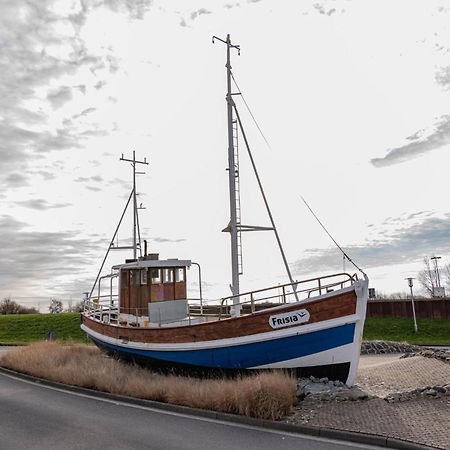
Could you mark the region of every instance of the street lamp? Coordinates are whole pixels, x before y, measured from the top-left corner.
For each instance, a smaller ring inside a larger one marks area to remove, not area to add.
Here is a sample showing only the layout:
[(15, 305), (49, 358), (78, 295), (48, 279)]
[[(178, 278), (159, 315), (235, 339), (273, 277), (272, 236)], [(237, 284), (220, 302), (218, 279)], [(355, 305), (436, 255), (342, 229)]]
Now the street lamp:
[(410, 288), (411, 293), (412, 311), (414, 323), (414, 332), (417, 333), (418, 329), (417, 324), (415, 310), (414, 302), (413, 289), (413, 279), (415, 278), (410, 277), (405, 279), (408, 281), (408, 285)]
[(439, 256), (434, 256), (429, 259), (434, 261), (435, 271), (436, 276), (437, 286), (439, 289), (441, 287), (440, 282), (439, 269), (438, 264), (438, 260), (442, 258)]

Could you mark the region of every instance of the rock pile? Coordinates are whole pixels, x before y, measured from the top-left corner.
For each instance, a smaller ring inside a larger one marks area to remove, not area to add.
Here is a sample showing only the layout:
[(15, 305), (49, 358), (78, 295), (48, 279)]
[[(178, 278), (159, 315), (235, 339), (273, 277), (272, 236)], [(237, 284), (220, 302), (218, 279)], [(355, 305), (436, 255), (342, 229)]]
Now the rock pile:
[(389, 341), (363, 341), (361, 347), (361, 354), (378, 354), (401, 353), (413, 353), (422, 351), (421, 347), (415, 346), (405, 343), (401, 343)]
[(391, 394), (386, 397), (385, 396), (385, 400), (390, 403), (398, 402), (402, 402), (410, 400), (420, 396), (424, 397), (433, 398), (439, 398), (445, 396), (450, 396), (450, 384), (442, 386), (438, 385), (432, 387), (428, 386), (424, 388), (418, 388), (410, 391), (398, 393)]
[(312, 376), (309, 378), (302, 378), (297, 381), (297, 399), (305, 401), (335, 401), (339, 402), (344, 401), (352, 401), (365, 400), (369, 399), (369, 395), (358, 387), (357, 386), (349, 387), (340, 381), (336, 380), (334, 381), (327, 378), (317, 378)]
[(404, 354), (401, 358), (404, 358), (414, 356), (421, 356), (431, 358), (435, 358), (443, 361), (447, 363), (450, 363), (450, 352), (449, 350), (439, 349), (419, 349), (419, 351), (416, 351), (409, 353)]

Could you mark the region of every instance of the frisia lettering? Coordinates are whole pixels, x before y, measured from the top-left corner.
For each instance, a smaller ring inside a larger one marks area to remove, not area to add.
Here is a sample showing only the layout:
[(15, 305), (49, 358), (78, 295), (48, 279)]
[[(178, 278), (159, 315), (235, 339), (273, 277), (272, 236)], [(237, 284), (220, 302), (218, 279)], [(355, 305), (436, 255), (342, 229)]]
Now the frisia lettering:
[(269, 323), (272, 328), (279, 328), (293, 325), (308, 322), (310, 318), (310, 313), (305, 309), (301, 309), (303, 310), (298, 310), (283, 314), (273, 315), (269, 317)]

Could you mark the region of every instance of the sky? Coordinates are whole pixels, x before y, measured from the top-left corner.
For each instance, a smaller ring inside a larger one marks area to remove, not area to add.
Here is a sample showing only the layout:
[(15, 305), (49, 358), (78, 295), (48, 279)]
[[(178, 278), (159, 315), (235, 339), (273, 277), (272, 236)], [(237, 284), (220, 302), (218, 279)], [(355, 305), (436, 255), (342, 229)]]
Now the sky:
[[(232, 42), (241, 46), (241, 53), (232, 52), (233, 73), (243, 95), (235, 97), (294, 278), (298, 279), (342, 271), (357, 271), (342, 256), (300, 199), (302, 195), (339, 244), (369, 276), (371, 286), (382, 294), (407, 291), (406, 277), (416, 277), (425, 257), (440, 255), (442, 266), (450, 260), (450, 205), (447, 176), (450, 164), (450, 8), (445, 1), (378, 1), (326, 0), (305, 1), (245, 0), (238, 1), (78, 0), (0, 0), (0, 299), (9, 296), (20, 303), (45, 308), (51, 296), (76, 303), (90, 289), (131, 189), (131, 166), (119, 160), (122, 154), (150, 161), (143, 175), (138, 175), (141, 235), (161, 258), (190, 259), (201, 264), (204, 296), (214, 299), (228, 295), (231, 276), (229, 235), (220, 232), (229, 222), (227, 159), (225, 45), (210, 38), (231, 36)], [(243, 238), (244, 275), (240, 278), (242, 291), (288, 282), (272, 232), (244, 233)], [(240, 155), (242, 222), (249, 225), (270, 225), (241, 138)], [(125, 222), (119, 233), (119, 245), (130, 244), (131, 223)], [(107, 259), (107, 270), (131, 255), (117, 250)], [(199, 296), (196, 268), (190, 269), (191, 297)], [(243, 101), (247, 103), (265, 138), (260, 134)]]

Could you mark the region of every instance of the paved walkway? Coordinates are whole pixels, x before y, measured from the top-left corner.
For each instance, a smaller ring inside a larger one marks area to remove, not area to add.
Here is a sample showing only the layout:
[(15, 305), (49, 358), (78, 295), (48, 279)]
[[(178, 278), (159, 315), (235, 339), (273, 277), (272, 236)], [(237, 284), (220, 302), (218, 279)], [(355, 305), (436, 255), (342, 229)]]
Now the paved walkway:
[(389, 394), (408, 391), (429, 386), (450, 384), (450, 365), (437, 359), (418, 356), (402, 359), (398, 353), (388, 355), (362, 355), (356, 383), (363, 391), (378, 398), (362, 401), (349, 401), (343, 402), (307, 400), (302, 401), (288, 421), (292, 423), (307, 424), (308, 426), (321, 427), (386, 436), (443, 449), (450, 449), (450, 397), (430, 398), (419, 396), (407, 401), (388, 403), (383, 398)]

